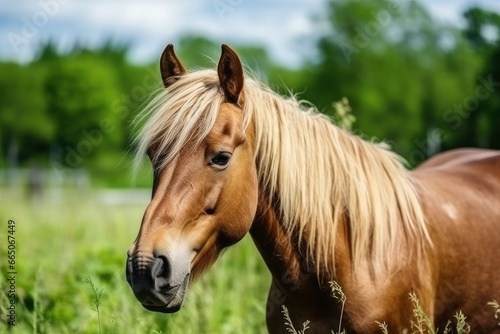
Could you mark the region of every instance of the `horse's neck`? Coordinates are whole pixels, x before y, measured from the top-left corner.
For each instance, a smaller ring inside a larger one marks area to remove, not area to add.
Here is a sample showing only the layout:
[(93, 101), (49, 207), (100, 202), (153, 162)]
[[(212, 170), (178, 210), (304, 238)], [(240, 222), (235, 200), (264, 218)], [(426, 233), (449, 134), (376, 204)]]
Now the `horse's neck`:
[[(415, 281), (410, 277), (406, 277), (395, 286), (385, 279), (378, 283), (371, 280), (369, 268), (362, 268), (354, 279), (345, 233), (344, 226), (340, 227), (336, 244), (335, 259), (335, 274), (325, 277), (315, 271), (314, 263), (309, 263), (293, 239), (282, 226), (274, 209), (269, 206), (259, 205), (257, 215), (250, 230), (251, 235), (257, 247), (272, 275), (273, 279), (268, 298), (267, 311), (267, 321), (269, 332), (276, 333), (283, 332), (283, 317), (281, 312), (276, 312), (283, 305), (287, 307), (293, 323), (298, 324), (308, 320), (314, 325), (315, 333), (330, 332), (331, 328), (338, 328), (340, 323), (347, 332), (374, 332), (378, 329), (375, 320), (380, 320), (378, 311), (385, 317), (387, 311), (385, 303), (388, 299), (406, 299), (411, 283)], [(337, 282), (350, 301), (349, 305), (345, 305), (340, 301), (332, 296), (332, 289), (330, 282)], [(353, 326), (356, 320), (360, 323), (357, 331)], [(404, 311), (411, 315), (411, 308), (407, 309), (405, 305)], [(387, 298), (377, 298), (381, 295)], [(318, 327), (323, 325), (327, 328)]]
[[(299, 254), (296, 243), (290, 237), (279, 222), (276, 214), (273, 208), (263, 204), (260, 205), (254, 222), (250, 231), (252, 237), (258, 249), (267, 265), (274, 277), (286, 277), (286, 280), (293, 284), (297, 284), (302, 271), (307, 268), (302, 268), (302, 264), (305, 264), (305, 260)], [(313, 277), (313, 273), (308, 275)]]
[(250, 233), (255, 243), (265, 262), (272, 274), (274, 282), (283, 292), (293, 294), (296, 299), (303, 295), (306, 298), (310, 298), (322, 290), (315, 267), (313, 263), (308, 262), (305, 256), (306, 252), (300, 251), (297, 243), (284, 228), (279, 221), (275, 210), (261, 199), (256, 217), (251, 228)]
[[(282, 304), (286, 306), (294, 323), (299, 324), (307, 320), (316, 322), (320, 324), (324, 321), (328, 328), (338, 328), (339, 314), (341, 314), (340, 303), (331, 297), (331, 290), (328, 281), (336, 281), (338, 277), (324, 277), (320, 278), (315, 269), (314, 263), (308, 262), (305, 256), (306, 252), (300, 252), (297, 243), (283, 227), (279, 221), (275, 210), (261, 200), (258, 209), (256, 217), (250, 230), (252, 238), (272, 275), (273, 279), (268, 298), (267, 317), (268, 328), (271, 333), (273, 328), (278, 333), (283, 331), (283, 318), (281, 312), (275, 312), (281, 309)], [(330, 332), (325, 329), (319, 332)], [(339, 269), (345, 269), (342, 265)]]

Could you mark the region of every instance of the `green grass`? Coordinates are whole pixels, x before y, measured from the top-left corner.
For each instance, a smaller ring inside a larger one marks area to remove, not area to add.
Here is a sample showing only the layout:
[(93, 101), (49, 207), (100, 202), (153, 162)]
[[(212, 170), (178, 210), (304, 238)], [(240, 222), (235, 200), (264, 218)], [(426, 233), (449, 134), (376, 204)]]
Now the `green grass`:
[[(45, 201), (35, 202), (26, 198), (21, 191), (0, 189), (0, 333), (225, 333), (267, 333), (265, 322), (265, 306), (271, 277), (249, 236), (229, 249), (204, 276), (190, 288), (183, 308), (176, 314), (168, 315), (155, 313), (145, 310), (136, 300), (125, 279), (126, 251), (136, 236), (146, 204), (109, 206), (98, 203), (93, 190), (83, 194), (67, 190), (51, 193)], [(16, 240), (16, 327), (7, 326), (7, 308), (9, 304), (7, 278), (7, 239), (9, 218), (16, 222), (15, 236)], [(410, 297), (414, 305), (414, 320), (411, 333), (449, 333), (450, 327), (434, 331), (414, 295)], [(282, 309), (286, 331), (290, 333), (307, 333), (311, 323), (296, 324), (298, 329), (294, 328), (285, 304)], [(459, 312), (453, 321), (456, 333), (468, 333), (464, 315)], [(345, 296), (339, 286), (331, 283), (332, 295), (342, 306), (345, 302)], [(492, 316), (500, 319), (500, 305), (495, 301), (491, 301)], [(332, 329), (331, 333), (344, 333), (340, 327)], [(384, 322), (379, 324), (382, 333), (387, 333)]]
[[(470, 334), (470, 327), (466, 321), (466, 316), (459, 310), (454, 316), (455, 321), (448, 320), (446, 325), (442, 332), (438, 329), (434, 330), (432, 324), (431, 320), (424, 311), (417, 296), (414, 292), (410, 292), (409, 297), (413, 306), (413, 319), (410, 319), (410, 331), (406, 330), (403, 332), (411, 334), (448, 334), (452, 333), (463, 334)], [(333, 298), (337, 300), (341, 305), (340, 322), (338, 331), (331, 330), (330, 334), (346, 334), (345, 330), (341, 329), (342, 323), (343, 311), (346, 300), (346, 296), (341, 287), (337, 282), (331, 280), (330, 285)], [(287, 333), (296, 334), (304, 334), (309, 327), (310, 321), (305, 321), (302, 325), (302, 330), (297, 331), (289, 315), (288, 309), (282, 304), (282, 312)], [(494, 317), (498, 319), (500, 312), (500, 305), (494, 300), (488, 303), (495, 311)], [(388, 327), (385, 322), (374, 321), (379, 327), (381, 334), (389, 334)], [(456, 325), (453, 327), (453, 322)]]
[[(265, 308), (270, 276), (249, 236), (229, 249), (205, 275), (189, 289), (185, 304), (178, 313), (171, 315), (159, 314), (145, 310), (134, 297), (124, 277), (126, 251), (136, 236), (145, 205), (104, 206), (93, 199), (93, 191), (84, 195), (65, 190), (49, 202), (35, 203), (23, 197), (20, 192), (0, 189), (0, 246), (0, 333), (36, 333), (266, 333), (265, 318)], [(16, 223), (16, 294), (18, 299), (16, 311), (16, 327), (7, 327), (6, 316), (8, 303), (6, 275), (7, 271), (7, 219), (13, 219)]]

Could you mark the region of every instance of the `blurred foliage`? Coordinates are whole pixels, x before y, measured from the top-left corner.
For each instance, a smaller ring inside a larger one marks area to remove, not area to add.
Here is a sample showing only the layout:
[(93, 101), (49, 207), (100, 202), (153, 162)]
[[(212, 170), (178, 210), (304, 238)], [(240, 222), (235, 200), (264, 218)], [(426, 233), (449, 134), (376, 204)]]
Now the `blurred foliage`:
[[(387, 0), (362, 1), (358, 0), (327, 1), (327, 11), (324, 19), (327, 28), (317, 39), (316, 58), (306, 61), (301, 68), (288, 68), (274, 62), (264, 47), (256, 45), (233, 45), (254, 77), (270, 84), (272, 88), (284, 94), (295, 93), (318, 106), (321, 111), (334, 116), (333, 102), (348, 97), (356, 120), (353, 131), (371, 138), (385, 139), (414, 166), (436, 151), (462, 146), (500, 148), (500, 15), (480, 8), (470, 8), (464, 14), (465, 26), (460, 28), (436, 22), (417, 1), (395, 2)], [(128, 45), (109, 42), (97, 49), (88, 49), (78, 44), (69, 52), (62, 55), (50, 41), (41, 47), (36, 60), (26, 65), (0, 61), (0, 166), (26, 166), (34, 164), (61, 169), (84, 168), (101, 177), (98, 185), (114, 185), (128, 185), (129, 179), (123, 176), (127, 170), (134, 130), (131, 126), (132, 119), (147, 102), (152, 92), (161, 88), (157, 64), (135, 65), (127, 61)], [(176, 51), (188, 69), (214, 66), (219, 56), (221, 43), (201, 36), (183, 36), (176, 45)]]
[[(9, 298), (7, 261), (0, 261), (0, 333), (20, 334), (29, 333), (98, 333), (99, 324), (95, 308), (94, 292), (82, 279), (91, 279), (97, 290), (102, 292), (100, 311), (103, 333), (266, 333), (265, 320), (266, 299), (271, 277), (263, 260), (259, 255), (249, 235), (221, 256), (208, 272), (195, 283), (191, 282), (182, 312), (169, 315), (148, 311), (137, 301), (125, 278), (126, 251), (136, 236), (141, 218), (148, 201), (147, 196), (138, 202), (115, 205), (103, 203), (103, 194), (108, 192), (100, 190), (83, 193), (81, 191), (54, 189), (53, 200), (31, 201), (15, 189), (4, 189), (0, 194), (0, 200), (10, 212), (15, 212), (17, 249), (16, 313), (16, 327), (7, 325)], [(0, 216), (2, 222), (12, 218), (2, 209)], [(7, 258), (7, 247), (2, 247), (0, 254), (3, 259)], [(267, 308), (274, 307), (271, 303)]]
[[(491, 141), (481, 142), (479, 135), (466, 129), (477, 127), (471, 120), (484, 111), (491, 117), (500, 111), (486, 108), (484, 103), (475, 104), (478, 86), (483, 83), (477, 81), (477, 76), (483, 72), (485, 56), (474, 49), (467, 26), (463, 32), (453, 27), (434, 22), (425, 9), (414, 1), (405, 3), (380, 0), (367, 2), (366, 1), (330, 1), (330, 32), (321, 38), (318, 45), (321, 57), (317, 65), (317, 74), (313, 75), (308, 93), (317, 95), (316, 102), (320, 108), (344, 96), (348, 97), (357, 120), (355, 127), (367, 135), (389, 140), (396, 151), (404, 156), (414, 165), (420, 163), (431, 152), (426, 134), (433, 129), (440, 129), (440, 137), (436, 139), (444, 150), (460, 146), (481, 146), (499, 148), (500, 143)], [(499, 45), (498, 39), (490, 41), (491, 46), (498, 49)], [(500, 26), (496, 24), (495, 28), (498, 34)], [(495, 90), (492, 95), (500, 93)]]

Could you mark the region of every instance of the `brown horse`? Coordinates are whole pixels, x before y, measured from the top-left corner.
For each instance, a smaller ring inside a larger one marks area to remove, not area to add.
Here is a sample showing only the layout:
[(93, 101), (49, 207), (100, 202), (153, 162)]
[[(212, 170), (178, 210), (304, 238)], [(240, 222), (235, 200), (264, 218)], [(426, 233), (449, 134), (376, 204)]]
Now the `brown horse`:
[[(182, 304), (191, 278), (197, 277), (213, 263), (222, 249), (237, 242), (249, 232), (273, 276), (268, 302), (267, 321), (269, 333), (285, 333), (285, 326), (279, 305), (286, 305), (294, 324), (310, 321), (309, 333), (328, 333), (341, 327), (349, 333), (379, 333), (377, 321), (386, 323), (390, 333), (401, 333), (415, 321), (409, 293), (414, 293), (434, 326), (442, 329), (459, 309), (466, 315), (473, 333), (500, 332), (487, 301), (500, 298), (500, 152), (474, 149), (456, 150), (436, 156), (412, 172), (404, 168), (400, 158), (383, 145), (365, 141), (335, 126), (315, 109), (292, 98), (283, 98), (256, 81), (244, 76), (241, 63), (236, 53), (223, 44), (217, 70), (186, 71), (169, 44), (161, 56), (161, 75), (165, 86), (143, 115), (147, 120), (138, 140), (139, 158), (147, 153), (154, 168), (153, 198), (145, 212), (138, 236), (128, 252), (127, 279), (137, 299), (149, 310), (168, 313), (178, 311)], [(341, 320), (341, 304), (331, 296), (330, 281), (338, 281), (347, 298)]]

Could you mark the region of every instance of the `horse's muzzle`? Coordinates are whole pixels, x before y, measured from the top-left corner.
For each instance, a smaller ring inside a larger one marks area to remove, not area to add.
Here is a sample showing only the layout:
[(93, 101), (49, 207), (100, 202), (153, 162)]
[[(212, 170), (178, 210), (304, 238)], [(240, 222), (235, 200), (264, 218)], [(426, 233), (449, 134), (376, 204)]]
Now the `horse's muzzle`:
[(174, 274), (172, 262), (168, 256), (162, 255), (153, 258), (136, 254), (128, 255), (126, 269), (126, 278), (133, 291), (134, 295), (145, 308), (151, 311), (167, 313), (172, 313), (178, 311), (182, 306), (189, 280), (189, 272), (183, 273), (178, 272)]

